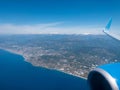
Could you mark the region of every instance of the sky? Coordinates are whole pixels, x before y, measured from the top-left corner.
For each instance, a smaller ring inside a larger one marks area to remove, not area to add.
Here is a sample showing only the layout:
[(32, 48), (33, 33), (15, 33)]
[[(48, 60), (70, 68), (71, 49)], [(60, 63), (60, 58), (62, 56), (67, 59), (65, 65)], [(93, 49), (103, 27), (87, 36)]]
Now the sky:
[(0, 0), (0, 34), (90, 34), (88, 33), (95, 34), (102, 34), (102, 30), (105, 26), (111, 17), (113, 20), (113, 21), (111, 29), (114, 30), (119, 31), (120, 29), (120, 24), (119, 26), (120, 20), (120, 0)]

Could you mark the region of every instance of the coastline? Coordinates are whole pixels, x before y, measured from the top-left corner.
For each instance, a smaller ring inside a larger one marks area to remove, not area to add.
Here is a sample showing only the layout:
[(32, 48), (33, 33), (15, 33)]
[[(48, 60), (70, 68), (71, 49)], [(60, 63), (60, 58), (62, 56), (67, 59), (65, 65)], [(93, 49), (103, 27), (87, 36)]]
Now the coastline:
[(53, 69), (42, 66), (38, 66), (31, 63), (32, 62), (27, 61), (27, 59), (24, 55), (13, 50), (9, 49), (1, 48), (0, 46), (0, 50), (6, 51), (13, 54), (19, 55), (23, 57), (25, 62), (29, 63), (33, 66), (35, 67), (42, 68), (55, 71), (63, 73), (69, 75), (79, 78), (86, 80), (88, 79), (85, 77), (76, 75), (71, 73), (67, 73), (67, 72), (56, 69)]

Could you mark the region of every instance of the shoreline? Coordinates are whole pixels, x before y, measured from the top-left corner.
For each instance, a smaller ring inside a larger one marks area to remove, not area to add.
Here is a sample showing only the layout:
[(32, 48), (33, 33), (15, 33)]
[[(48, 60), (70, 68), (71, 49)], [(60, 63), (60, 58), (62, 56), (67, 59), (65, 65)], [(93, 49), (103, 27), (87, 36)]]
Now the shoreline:
[(72, 74), (73, 73), (68, 73), (57, 69), (53, 69), (42, 66), (33, 65), (31, 62), (27, 61), (27, 58), (23, 55), (19, 53), (18, 53), (13, 50), (2, 48), (0, 46), (0, 50), (6, 51), (13, 54), (19, 55), (23, 57), (25, 62), (32, 64), (31, 65), (35, 67), (42, 68), (50, 70), (54, 71), (52, 70), (59, 72), (69, 75), (79, 78), (86, 80), (88, 79), (85, 77), (80, 76)]

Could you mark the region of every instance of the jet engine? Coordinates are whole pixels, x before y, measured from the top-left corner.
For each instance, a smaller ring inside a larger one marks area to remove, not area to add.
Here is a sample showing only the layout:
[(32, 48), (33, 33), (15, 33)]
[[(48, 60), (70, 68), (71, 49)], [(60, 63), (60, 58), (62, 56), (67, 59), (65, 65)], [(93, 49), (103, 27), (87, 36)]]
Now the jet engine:
[(90, 87), (90, 90), (120, 90), (120, 63), (115, 63), (113, 64), (108, 64), (101, 66), (98, 67), (90, 72), (88, 76), (88, 83)]

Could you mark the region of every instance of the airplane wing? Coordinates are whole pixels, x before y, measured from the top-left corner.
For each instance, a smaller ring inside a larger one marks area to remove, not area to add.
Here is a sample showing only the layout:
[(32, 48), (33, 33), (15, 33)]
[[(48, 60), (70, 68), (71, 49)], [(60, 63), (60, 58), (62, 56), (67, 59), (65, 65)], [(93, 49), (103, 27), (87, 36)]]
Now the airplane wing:
[[(91, 90), (120, 90), (120, 63), (110, 63), (112, 64), (107, 64), (100, 66), (97, 67), (89, 73), (87, 81), (88, 81), (89, 86)], [(110, 30), (111, 22), (112, 24), (112, 19), (110, 19), (110, 20), (103, 31), (105, 34), (117, 40), (120, 40), (120, 36), (117, 35), (112, 33)]]
[(111, 32), (110, 28), (112, 23), (112, 18), (111, 18), (106, 26), (103, 31), (104, 33), (112, 38), (117, 39), (115, 40), (120, 40), (120, 35), (119, 35), (116, 33)]

